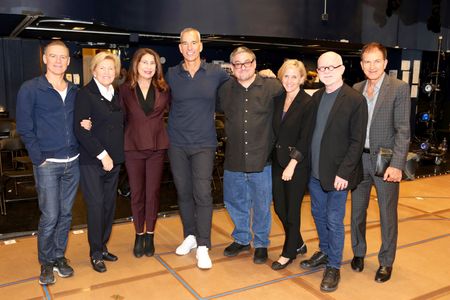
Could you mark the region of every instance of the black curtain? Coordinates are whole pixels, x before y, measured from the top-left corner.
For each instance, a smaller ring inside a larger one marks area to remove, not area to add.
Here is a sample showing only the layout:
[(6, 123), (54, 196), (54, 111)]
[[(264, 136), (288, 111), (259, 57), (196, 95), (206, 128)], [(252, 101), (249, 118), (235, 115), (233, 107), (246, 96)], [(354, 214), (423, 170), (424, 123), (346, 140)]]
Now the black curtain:
[(10, 118), (15, 118), (16, 99), (18, 90), (23, 82), (41, 74), (40, 55), (40, 40), (33, 40), (13, 38), (1, 38), (0, 43), (0, 104), (4, 106), (9, 112)]

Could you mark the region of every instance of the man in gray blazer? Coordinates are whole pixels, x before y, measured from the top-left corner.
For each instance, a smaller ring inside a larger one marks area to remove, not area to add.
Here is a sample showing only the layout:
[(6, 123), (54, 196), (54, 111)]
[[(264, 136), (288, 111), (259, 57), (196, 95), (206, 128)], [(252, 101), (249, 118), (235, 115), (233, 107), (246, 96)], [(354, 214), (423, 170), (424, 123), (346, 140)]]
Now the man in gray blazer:
[[(408, 84), (395, 78), (388, 76), (384, 71), (387, 64), (387, 52), (385, 47), (378, 43), (369, 43), (363, 47), (361, 57), (361, 67), (368, 80), (355, 84), (354, 88), (365, 96), (368, 106), (368, 118), (366, 139), (362, 157), (364, 173), (363, 180), (352, 193), (351, 235), (354, 257), (351, 263), (352, 270), (360, 273), (364, 267), (364, 258), (367, 249), (366, 242), (366, 223), (367, 211), (372, 184), (376, 187), (380, 215), (382, 242), (378, 257), (380, 266), (375, 277), (375, 282), (384, 282), (390, 279), (395, 256), (398, 232), (397, 208), (399, 193), (399, 183), (402, 178), (402, 171), (405, 165), (410, 139), (410, 93)], [(390, 163), (383, 176), (381, 177), (375, 175), (376, 160), (380, 147), (392, 149), (393, 154)]]

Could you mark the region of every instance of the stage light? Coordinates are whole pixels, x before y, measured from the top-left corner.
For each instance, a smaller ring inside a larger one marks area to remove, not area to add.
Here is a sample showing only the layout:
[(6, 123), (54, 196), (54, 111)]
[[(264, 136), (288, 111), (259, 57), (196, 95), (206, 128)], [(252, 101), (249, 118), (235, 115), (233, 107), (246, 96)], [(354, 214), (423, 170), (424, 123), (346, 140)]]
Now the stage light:
[(425, 83), (423, 86), (423, 91), (426, 93), (430, 94), (434, 89), (434, 87), (432, 83)]
[(421, 113), (419, 116), (419, 120), (422, 122), (429, 122), (430, 120), (430, 114), (428, 112), (424, 112), (425, 113)]
[(426, 151), (428, 150), (430, 146), (428, 142), (424, 142), (420, 144), (420, 148), (425, 151)]

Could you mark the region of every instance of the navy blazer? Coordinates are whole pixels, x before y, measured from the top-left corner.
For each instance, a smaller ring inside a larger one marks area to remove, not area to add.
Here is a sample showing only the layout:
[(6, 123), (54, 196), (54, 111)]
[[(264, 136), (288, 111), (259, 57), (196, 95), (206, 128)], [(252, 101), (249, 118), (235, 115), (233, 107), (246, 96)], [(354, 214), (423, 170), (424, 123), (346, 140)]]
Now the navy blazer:
[[(365, 140), (368, 116), (368, 112), (367, 103), (363, 95), (344, 83), (339, 92), (332, 108), (329, 114), (325, 128), (322, 136), (319, 160), (319, 175), (322, 188), (327, 191), (335, 191), (334, 184), (336, 175), (348, 181), (347, 191), (355, 188), (362, 179), (363, 174), (361, 158)], [(324, 92), (326, 88), (322, 88), (313, 94), (314, 118), (314, 125), (317, 115), (317, 111)]]
[[(124, 119), (122, 110), (119, 104), (118, 96), (115, 94), (111, 102), (102, 96), (93, 78), (87, 85), (80, 89), (76, 99), (74, 117), (74, 132), (80, 144), (80, 164), (94, 164), (102, 166), (101, 161), (96, 158), (99, 154), (106, 150), (112, 159), (115, 165), (120, 164), (124, 161), (124, 155), (123, 146), (124, 134), (123, 125)], [(80, 120), (91, 118), (92, 126), (91, 130), (86, 130), (80, 126)]]

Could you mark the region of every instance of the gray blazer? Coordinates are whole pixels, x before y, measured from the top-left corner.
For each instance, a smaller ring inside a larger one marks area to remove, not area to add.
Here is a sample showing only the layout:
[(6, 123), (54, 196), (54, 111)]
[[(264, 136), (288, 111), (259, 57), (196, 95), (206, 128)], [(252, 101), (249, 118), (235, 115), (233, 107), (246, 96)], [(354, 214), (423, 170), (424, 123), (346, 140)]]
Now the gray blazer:
[[(392, 77), (386, 74), (383, 80), (374, 110), (370, 126), (369, 138), (371, 154), (371, 159), (376, 159), (376, 155), (380, 147), (393, 149), (393, 155), (390, 166), (403, 170), (405, 165), (407, 154), (409, 149), (410, 133), (410, 111), (411, 109), (409, 84)], [(366, 84), (367, 80), (354, 84), (353, 88), (362, 93)]]

